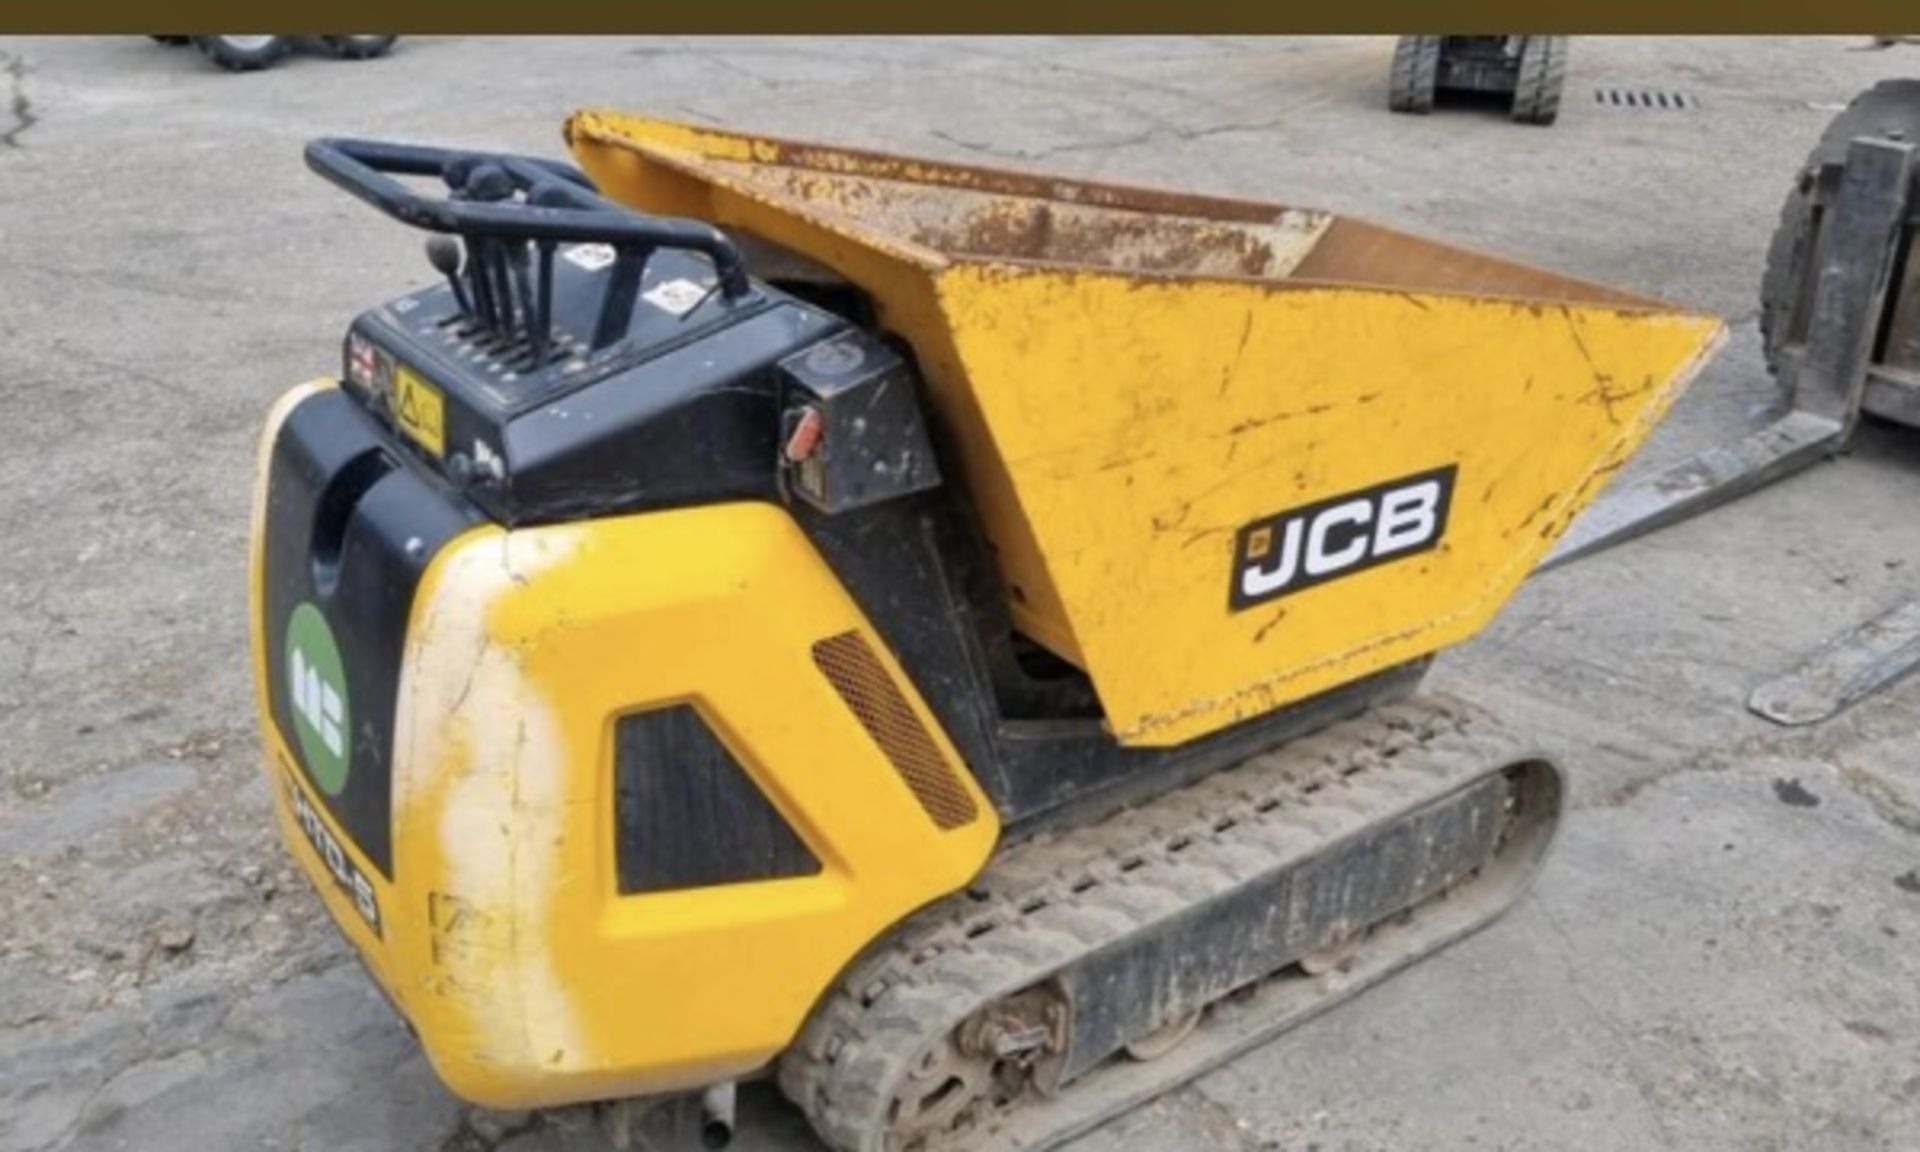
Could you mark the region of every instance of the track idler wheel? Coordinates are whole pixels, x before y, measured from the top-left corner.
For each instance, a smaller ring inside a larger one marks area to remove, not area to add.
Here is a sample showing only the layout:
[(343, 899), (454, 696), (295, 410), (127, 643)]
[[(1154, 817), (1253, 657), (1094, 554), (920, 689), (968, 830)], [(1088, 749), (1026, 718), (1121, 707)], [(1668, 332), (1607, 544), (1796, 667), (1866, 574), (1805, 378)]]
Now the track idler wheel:
[(887, 1152), (936, 1152), (940, 1149), (962, 1146), (968, 1134), (979, 1125), (993, 1105), (998, 1062), (990, 1057), (970, 1054), (952, 1033), (929, 1046), (892, 1095), (887, 1110), (890, 1121)]
[(1196, 1009), (1170, 1021), (1154, 1031), (1126, 1044), (1123, 1050), (1133, 1060), (1143, 1062), (1155, 1060), (1173, 1051), (1191, 1035), (1201, 1020), (1204, 1009)]

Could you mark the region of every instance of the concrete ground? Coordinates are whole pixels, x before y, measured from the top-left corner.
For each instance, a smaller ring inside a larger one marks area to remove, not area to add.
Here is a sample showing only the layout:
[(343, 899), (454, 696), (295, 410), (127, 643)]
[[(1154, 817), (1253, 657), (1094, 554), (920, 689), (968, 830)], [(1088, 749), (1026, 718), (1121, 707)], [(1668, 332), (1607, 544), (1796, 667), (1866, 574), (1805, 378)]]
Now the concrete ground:
[[(305, 174), (299, 145), (315, 133), (352, 133), (556, 153), (565, 113), (595, 102), (850, 144), (1336, 208), (1713, 310), (1730, 318), (1734, 338), (1642, 457), (1642, 466), (1733, 435), (1775, 399), (1758, 357), (1754, 294), (1780, 194), (1829, 115), (1876, 78), (1920, 71), (1920, 51), (1857, 52), (1864, 40), (1576, 40), (1564, 118), (1546, 131), (1473, 110), (1407, 119), (1384, 111), (1388, 40), (663, 41), (407, 39), (391, 58), (360, 65), (300, 57), (265, 75), (227, 76), (185, 51), (128, 38), (0, 41), (0, 802), (0, 1149), (578, 1149), (598, 1139), (578, 1116), (471, 1117), (439, 1085), (282, 860), (256, 765), (244, 622), (244, 542), (255, 433), (271, 399), (289, 384), (336, 367), (339, 336), (354, 311), (430, 277), (417, 240)], [(1920, 452), (1913, 436), (1870, 427), (1852, 455), (1700, 521), (1532, 581), (1487, 634), (1440, 662), (1433, 681), (1509, 714), (1565, 760), (1575, 803), (1557, 854), (1530, 899), (1494, 928), (1342, 1009), (1085, 1139), (1081, 1149), (1347, 1150), (1920, 1148), (1920, 680), (1819, 727), (1789, 734), (1744, 712), (1745, 693), (1833, 634), (1914, 592), (1920, 569)], [(745, 1148), (810, 1147), (795, 1116), (762, 1092), (749, 1100)], [(1596, 104), (1595, 87), (1683, 90), (1698, 107), (1655, 112)]]

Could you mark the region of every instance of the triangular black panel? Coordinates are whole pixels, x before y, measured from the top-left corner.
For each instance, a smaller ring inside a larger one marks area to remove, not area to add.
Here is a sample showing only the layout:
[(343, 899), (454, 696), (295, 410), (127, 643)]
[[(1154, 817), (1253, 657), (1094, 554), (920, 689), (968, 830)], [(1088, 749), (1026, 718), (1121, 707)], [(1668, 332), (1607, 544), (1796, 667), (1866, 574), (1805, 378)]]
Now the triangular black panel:
[(622, 893), (656, 892), (819, 873), (819, 862), (691, 705), (683, 705), (622, 717), (615, 726), (616, 829), (619, 882)]

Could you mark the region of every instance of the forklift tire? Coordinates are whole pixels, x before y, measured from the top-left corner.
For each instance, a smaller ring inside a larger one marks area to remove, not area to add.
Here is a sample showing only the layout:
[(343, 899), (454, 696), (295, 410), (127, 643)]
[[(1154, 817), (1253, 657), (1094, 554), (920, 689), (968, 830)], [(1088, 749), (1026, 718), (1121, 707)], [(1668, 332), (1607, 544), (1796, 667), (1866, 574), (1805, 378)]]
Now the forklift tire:
[(398, 36), (357, 35), (325, 36), (323, 40), (330, 54), (342, 59), (365, 60), (379, 57), (389, 53)]
[(272, 66), (288, 54), (292, 46), (290, 39), (282, 36), (197, 36), (192, 38), (193, 43), (203, 55), (224, 69), (235, 72), (255, 71)]
[(1564, 84), (1568, 39), (1564, 36), (1525, 36), (1522, 44), (1510, 117), (1516, 122), (1544, 126), (1552, 125), (1557, 118)]
[(1389, 106), (1392, 111), (1425, 115), (1433, 109), (1439, 61), (1443, 37), (1438, 36), (1402, 36), (1397, 40), (1390, 72)]
[(1787, 193), (1768, 251), (1761, 281), (1759, 322), (1767, 368), (1777, 374), (1795, 310), (1807, 296), (1811, 287), (1801, 282), (1812, 267), (1806, 247), (1814, 241), (1815, 207), (1824, 172), (1832, 168), (1828, 192), (1837, 186), (1838, 169), (1844, 164), (1850, 140), (1860, 136), (1893, 138), (1909, 143), (1920, 143), (1920, 79), (1884, 80), (1854, 98), (1828, 125)]

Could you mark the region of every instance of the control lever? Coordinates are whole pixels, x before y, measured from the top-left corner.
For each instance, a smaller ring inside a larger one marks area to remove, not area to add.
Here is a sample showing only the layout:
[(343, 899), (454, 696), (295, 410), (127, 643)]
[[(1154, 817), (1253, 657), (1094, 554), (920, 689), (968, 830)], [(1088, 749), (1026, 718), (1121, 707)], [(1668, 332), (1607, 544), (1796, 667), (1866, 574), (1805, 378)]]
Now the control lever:
[(459, 243), (444, 234), (434, 234), (427, 239), (425, 246), (428, 261), (447, 281), (462, 313), (473, 315), (473, 304), (465, 285), (459, 277), (463, 260)]
[[(483, 326), (498, 331), (510, 331), (514, 323), (514, 304), (504, 252), (497, 239), (475, 237), (469, 240), (472, 258), (468, 263), (468, 271)], [(478, 203), (498, 203), (512, 198), (516, 188), (510, 176), (499, 164), (484, 160), (464, 164), (456, 161), (448, 166), (446, 177), (455, 199)]]
[[(550, 239), (540, 239), (534, 243), (538, 258), (535, 272), (532, 325), (536, 364), (544, 363), (551, 330), (554, 265), (557, 243)], [(565, 209), (571, 201), (571, 192), (557, 180), (541, 180), (533, 185), (526, 194), (528, 204), (538, 208)]]
[(543, 362), (545, 347), (545, 329), (537, 315), (528, 268), (529, 261), (526, 241), (505, 242), (504, 259), (517, 303), (521, 329), (527, 336), (533, 348), (535, 364)]

